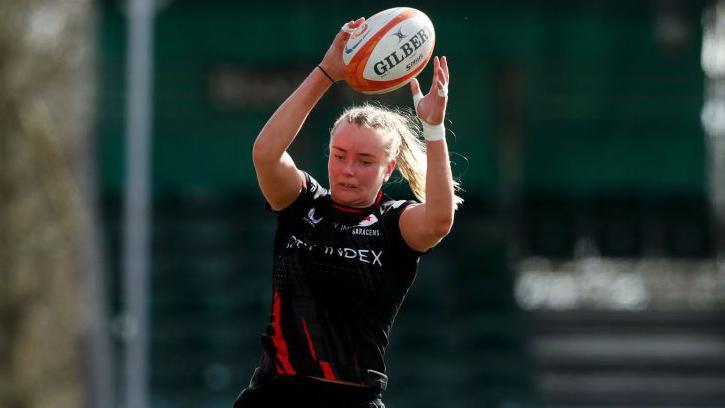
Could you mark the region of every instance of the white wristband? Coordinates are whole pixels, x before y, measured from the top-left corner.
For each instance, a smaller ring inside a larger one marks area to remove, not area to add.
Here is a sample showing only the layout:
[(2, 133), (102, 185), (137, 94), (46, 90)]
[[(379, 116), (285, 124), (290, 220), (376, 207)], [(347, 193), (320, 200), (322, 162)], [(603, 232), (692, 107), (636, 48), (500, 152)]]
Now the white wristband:
[[(423, 130), (423, 136), (426, 141), (437, 141), (445, 139), (445, 128), (442, 121), (439, 125), (431, 125), (427, 123), (423, 120), (419, 118), (421, 122)], [(413, 95), (414, 105), (417, 114), (417, 107), (423, 96), (420, 90), (415, 94)]]
[(426, 141), (437, 141), (445, 139), (445, 128), (443, 122), (437, 125), (431, 125), (426, 123), (425, 121), (421, 120), (423, 131), (423, 136)]

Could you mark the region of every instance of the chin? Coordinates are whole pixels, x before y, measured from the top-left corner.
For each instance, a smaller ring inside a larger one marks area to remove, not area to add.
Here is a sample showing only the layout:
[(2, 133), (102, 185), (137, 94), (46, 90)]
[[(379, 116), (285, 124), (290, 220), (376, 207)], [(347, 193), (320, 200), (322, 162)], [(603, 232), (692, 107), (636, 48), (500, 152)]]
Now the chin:
[(344, 194), (333, 194), (332, 197), (333, 201), (339, 204), (345, 205), (348, 206), (354, 206), (355, 202), (355, 198), (343, 193)]
[(350, 207), (359, 207), (364, 200), (356, 194), (351, 194), (346, 192), (338, 193), (333, 192), (332, 197), (333, 201), (339, 204), (344, 205)]

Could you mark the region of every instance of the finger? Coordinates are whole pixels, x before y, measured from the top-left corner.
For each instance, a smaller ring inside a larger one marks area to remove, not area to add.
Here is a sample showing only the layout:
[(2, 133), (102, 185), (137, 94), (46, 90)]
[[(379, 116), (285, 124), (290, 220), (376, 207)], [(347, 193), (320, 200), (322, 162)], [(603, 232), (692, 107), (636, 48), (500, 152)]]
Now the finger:
[(433, 75), (431, 83), (431, 91), (435, 86), (435, 84), (438, 79), (437, 77), (438, 75), (438, 71), (440, 66), (440, 62), (438, 57), (436, 55), (433, 60)]
[(420, 93), (420, 87), (418, 82), (416, 78), (412, 78), (410, 81), (410, 86), (412, 95), (414, 95), (418, 93)]
[(417, 109), (418, 105), (419, 104), (423, 97), (423, 95), (421, 91), (420, 92), (420, 87), (418, 82), (417, 79), (413, 78), (410, 82), (411, 90), (412, 95), (415, 109), (417, 113)]
[(337, 47), (338, 48), (343, 47), (343, 46), (349, 39), (351, 35), (348, 32), (344, 31), (339, 31), (333, 40), (333, 46)]
[(448, 66), (447, 59), (444, 55), (441, 59), (441, 66), (443, 70), (446, 85), (447, 83), (448, 85), (450, 78)]
[(448, 81), (447, 82), (447, 77), (444, 70), (441, 65), (438, 71), (438, 79), (443, 85), (447, 85)]
[(341, 31), (342, 31), (348, 34), (353, 34), (356, 30), (358, 28), (364, 23), (365, 19), (365, 17), (361, 17), (356, 20), (352, 20), (346, 23), (342, 26)]
[(440, 65), (440, 58), (439, 63), (437, 69), (435, 69), (432, 81), (430, 93), (434, 93), (434, 91), (440, 94), (440, 90), (445, 84), (445, 79), (443, 71)]
[(440, 81), (438, 81), (437, 86), (437, 92), (438, 96), (442, 98), (446, 98), (448, 95), (448, 85), (443, 83)]
[(340, 30), (342, 33), (351, 34), (354, 32), (354, 28), (351, 26), (356, 22), (352, 20), (351, 20), (342, 25), (341, 30)]

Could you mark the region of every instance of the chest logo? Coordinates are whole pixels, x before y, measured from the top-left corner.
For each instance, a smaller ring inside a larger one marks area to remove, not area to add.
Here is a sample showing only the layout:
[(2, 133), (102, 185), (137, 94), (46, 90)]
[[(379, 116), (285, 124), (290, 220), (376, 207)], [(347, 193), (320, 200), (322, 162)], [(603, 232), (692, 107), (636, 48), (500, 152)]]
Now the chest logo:
[(322, 221), (323, 217), (315, 218), (315, 209), (311, 208), (305, 220), (310, 223), (310, 224), (315, 225)]
[(360, 222), (357, 226), (361, 227), (365, 227), (370, 226), (374, 224), (378, 221), (378, 219), (374, 214), (370, 214)]

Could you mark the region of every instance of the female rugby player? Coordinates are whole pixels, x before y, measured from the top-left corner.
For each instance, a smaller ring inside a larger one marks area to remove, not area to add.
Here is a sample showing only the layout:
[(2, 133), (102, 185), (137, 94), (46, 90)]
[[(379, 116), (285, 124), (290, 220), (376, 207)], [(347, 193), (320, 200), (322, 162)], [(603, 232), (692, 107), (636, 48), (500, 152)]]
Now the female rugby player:
[[(337, 35), (320, 63), (269, 119), (254, 142), (253, 159), (259, 185), (269, 210), (277, 214), (277, 227), (273, 252), (273, 298), (270, 322), (262, 337), (263, 355), (249, 385), (234, 403), (234, 408), (281, 407), (383, 407), (382, 395), (387, 383), (384, 356), (393, 320), (416, 274), (419, 258), (448, 234), (453, 224), (455, 208), (462, 200), (453, 193), (457, 185), (452, 178), (443, 122), (446, 108), (449, 73), (446, 57), (433, 59), (433, 78), (429, 93), (423, 97), (417, 80), (410, 81), (418, 118), (368, 104), (346, 109), (332, 127), (329, 147), (328, 174), (329, 188), (324, 187), (309, 174), (299, 169), (287, 151), (315, 104), (335, 82), (343, 79), (342, 49), (351, 31), (364, 22), (363, 18), (347, 23)], [(397, 167), (419, 201), (392, 199), (381, 192), (381, 188)], [(418, 136), (418, 120), (422, 121), (424, 143)]]

